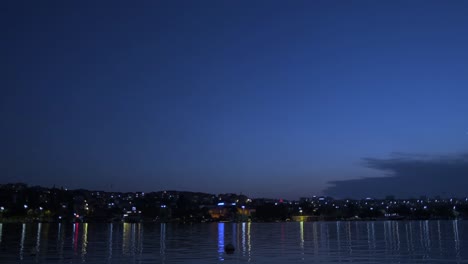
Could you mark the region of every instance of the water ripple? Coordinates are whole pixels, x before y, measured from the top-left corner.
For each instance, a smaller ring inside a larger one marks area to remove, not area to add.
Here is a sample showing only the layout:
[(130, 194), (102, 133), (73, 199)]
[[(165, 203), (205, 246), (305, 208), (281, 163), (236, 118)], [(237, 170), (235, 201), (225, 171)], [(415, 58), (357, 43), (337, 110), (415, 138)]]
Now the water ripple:
[[(468, 226), (466, 221), (387, 221), (385, 222), (303, 222), (281, 223), (219, 223), (184, 225), (176, 224), (131, 224), (127, 223), (97, 224), (78, 223), (72, 224), (0, 224), (0, 263), (136, 263), (140, 264), (153, 263), (345, 263), (468, 263), (468, 251), (465, 247), (468, 236)], [(236, 247), (234, 254), (226, 254), (223, 247), (230, 243)]]

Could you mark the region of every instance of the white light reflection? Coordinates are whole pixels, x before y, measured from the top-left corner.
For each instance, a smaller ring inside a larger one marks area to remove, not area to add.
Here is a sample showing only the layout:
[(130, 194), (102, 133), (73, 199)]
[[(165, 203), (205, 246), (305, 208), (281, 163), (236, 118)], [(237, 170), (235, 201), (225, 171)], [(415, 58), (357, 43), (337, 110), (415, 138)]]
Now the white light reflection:
[(109, 231), (108, 248), (108, 260), (110, 261), (112, 258), (112, 246), (113, 242), (112, 244), (113, 238), (113, 223), (110, 223), (109, 226)]
[(354, 233), (356, 237), (355, 240), (360, 240), (360, 232), (359, 230), (360, 224), (358, 224), (357, 220), (354, 224), (355, 228), (355, 232), (352, 233)]
[(367, 229), (367, 244), (369, 247), (369, 249), (375, 249), (375, 237), (374, 222), (370, 223), (368, 221), (366, 225)]
[(340, 229), (341, 223), (342, 222), (338, 221), (336, 223), (336, 228), (337, 244), (338, 252), (341, 252), (341, 238)]
[(419, 227), (420, 241), (421, 247), (423, 247), (424, 249), (425, 245), (424, 236), (423, 225), (421, 221), (419, 223)]
[(247, 227), (247, 251), (249, 259), (248, 260), (250, 263), (251, 257), (251, 222), (248, 222)]
[(166, 223), (161, 223), (160, 230), (160, 252), (162, 260), (162, 263), (165, 263), (165, 251), (166, 247), (165, 243), (166, 237)]
[(372, 248), (371, 235), (370, 224), (368, 221), (366, 225), (367, 231), (368, 247), (370, 249)]
[(135, 256), (136, 242), (136, 225), (137, 224), (133, 223), (131, 225), (131, 252), (132, 256)]
[(386, 222), (383, 222), (384, 228), (384, 234), (385, 248), (388, 249), (389, 247), (388, 237), (389, 237), (387, 229), (388, 221), (384, 221)]
[(427, 219), (424, 223), (423, 229), (424, 231), (424, 237), (425, 245), (426, 249), (430, 249), (431, 245), (431, 241), (429, 231), (429, 222)]
[(348, 250), (350, 254), (351, 254), (353, 250), (352, 244), (352, 240), (351, 237), (352, 239), (351, 228), (351, 224), (349, 221), (347, 224), (347, 234)]
[(328, 241), (327, 242), (328, 238), (327, 234), (326, 225), (324, 223), (320, 223), (320, 241), (321, 247), (325, 247), (325, 245), (326, 245)]
[(440, 220), (437, 221), (438, 234), (439, 250), (441, 253), (442, 251), (442, 244), (441, 231), (440, 224)]
[(58, 223), (58, 227), (57, 236), (59, 239), (61, 236), (62, 228), (61, 227), (61, 223)]
[(0, 223), (0, 245), (2, 242), (2, 237), (3, 229), (3, 225), (4, 224)]
[(375, 224), (373, 221), (371, 224), (371, 228), (372, 236), (371, 234), (372, 242), (372, 246), (375, 250), (376, 246), (376, 241), (375, 228)]
[(458, 224), (458, 220), (453, 220), (455, 221), (452, 221), (453, 226), (454, 238), (454, 247), (456, 254), (457, 259), (461, 258), (460, 257), (460, 244), (459, 235)]
[(220, 261), (224, 261), (223, 255), (224, 251), (224, 223), (218, 223), (218, 251), (219, 259)]
[(23, 260), (24, 247), (24, 243), (26, 230), (26, 224), (23, 223), (22, 226), (22, 230), (20, 244), (20, 260)]
[(407, 248), (408, 246), (407, 250), (410, 251), (410, 245), (409, 234), (408, 225), (406, 222), (405, 226), (406, 240)]
[[(399, 236), (397, 239), (397, 230), (396, 232), (397, 227), (396, 226), (396, 222), (392, 221), (385, 221), (384, 226), (384, 234), (385, 238), (386, 248), (389, 248), (393, 250), (397, 250), (399, 247)], [(388, 239), (388, 243), (387, 241)]]
[(410, 242), (410, 247), (411, 251), (414, 251), (413, 233), (412, 222), (409, 222), (409, 226)]
[(318, 242), (318, 235), (317, 226), (317, 222), (314, 222), (313, 225), (312, 229), (313, 233), (314, 252), (315, 255), (319, 254), (318, 253), (318, 247), (319, 249)]
[(36, 238), (36, 242), (35, 253), (38, 254), (40, 250), (40, 238), (42, 226), (42, 223), (38, 223), (38, 226)]
[(64, 233), (62, 231), (62, 225), (60, 222), (58, 225), (57, 246), (57, 251), (59, 254), (60, 260), (64, 259), (63, 258), (63, 254), (64, 241)]
[(401, 242), (400, 243), (399, 228), (399, 222), (398, 221), (394, 222), (395, 224), (395, 230), (397, 242), (397, 248), (398, 252), (400, 250), (400, 246)]

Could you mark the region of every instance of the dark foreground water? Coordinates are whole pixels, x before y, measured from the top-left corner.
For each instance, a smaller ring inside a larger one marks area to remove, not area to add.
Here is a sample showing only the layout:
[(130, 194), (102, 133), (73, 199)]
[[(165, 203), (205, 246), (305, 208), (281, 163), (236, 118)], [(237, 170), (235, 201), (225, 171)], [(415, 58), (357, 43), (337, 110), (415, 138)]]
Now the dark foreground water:
[[(0, 263), (174, 263), (326, 263), (468, 263), (468, 221), (389, 221), (387, 222), (324, 222), (260, 223), (216, 223), (187, 225), (173, 224), (85, 224), (0, 224)], [(230, 255), (225, 254), (223, 248), (228, 243), (232, 243), (236, 248), (235, 254)]]

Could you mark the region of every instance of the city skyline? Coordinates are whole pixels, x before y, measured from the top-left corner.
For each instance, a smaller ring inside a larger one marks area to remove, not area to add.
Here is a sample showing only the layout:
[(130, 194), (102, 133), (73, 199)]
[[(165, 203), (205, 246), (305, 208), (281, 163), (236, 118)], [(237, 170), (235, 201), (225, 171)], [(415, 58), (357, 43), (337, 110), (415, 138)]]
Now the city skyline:
[(33, 185), (125, 191), (175, 190), (214, 193), (242, 193), (249, 196), (291, 199), (313, 195), (352, 196), (359, 198), (373, 195), (468, 195), (461, 187), (468, 183), (464, 176), (468, 174), (468, 124), (466, 120), (468, 86), (468, 3), (460, 1), (441, 2), (437, 1), (298, 1), (290, 3), (279, 1), (213, 1), (199, 2), (183, 1), (126, 3), (122, 2), (24, 2), (8, 1), (0, 11), (1, 29), (5, 38), (1, 43), (2, 71), (0, 105), (0, 183), (23, 182)]

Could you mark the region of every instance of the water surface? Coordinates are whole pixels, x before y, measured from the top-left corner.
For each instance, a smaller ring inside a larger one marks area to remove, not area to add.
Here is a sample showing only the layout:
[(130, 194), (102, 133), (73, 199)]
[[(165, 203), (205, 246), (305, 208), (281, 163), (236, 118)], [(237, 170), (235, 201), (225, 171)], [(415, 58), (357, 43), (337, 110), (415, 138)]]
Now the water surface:
[[(179, 224), (135, 224), (125, 223), (103, 224), (80, 223), (74, 224), (0, 224), (0, 263), (184, 263), (418, 263), (468, 263), (468, 221), (387, 221), (385, 222), (302, 222), (280, 223), (212, 223), (185, 225)], [(237, 248), (233, 255), (224, 254), (224, 245), (231, 243)]]

